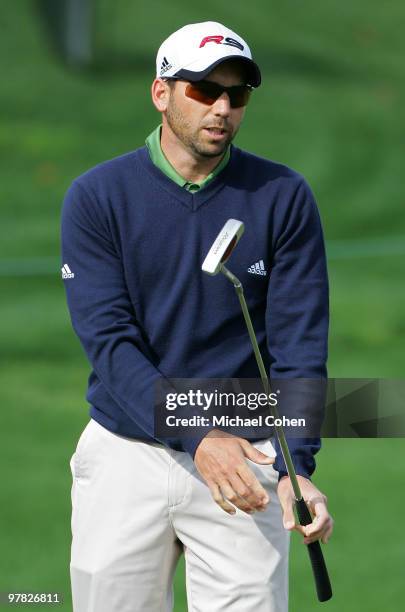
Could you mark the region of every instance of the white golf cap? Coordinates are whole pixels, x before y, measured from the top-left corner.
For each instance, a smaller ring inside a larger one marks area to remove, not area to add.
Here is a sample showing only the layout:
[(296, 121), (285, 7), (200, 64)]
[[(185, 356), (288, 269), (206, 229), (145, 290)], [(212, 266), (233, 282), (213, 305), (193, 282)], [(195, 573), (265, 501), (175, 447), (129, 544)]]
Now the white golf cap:
[(189, 24), (174, 32), (161, 45), (156, 56), (156, 78), (167, 78), (176, 76), (191, 81), (197, 81), (202, 79), (219, 64), (231, 58), (238, 59), (245, 63), (248, 70), (248, 84), (257, 88), (261, 82), (261, 75), (258, 65), (254, 62), (248, 45), (241, 37), (231, 30), (218, 22), (207, 21), (207, 22)]

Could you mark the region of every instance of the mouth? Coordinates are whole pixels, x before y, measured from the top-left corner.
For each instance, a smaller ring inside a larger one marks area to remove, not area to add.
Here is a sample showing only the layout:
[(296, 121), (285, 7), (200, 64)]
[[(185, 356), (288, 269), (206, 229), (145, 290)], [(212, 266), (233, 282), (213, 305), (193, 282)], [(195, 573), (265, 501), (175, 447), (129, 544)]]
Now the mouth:
[(228, 131), (222, 128), (214, 127), (209, 127), (203, 129), (209, 134), (212, 139), (216, 140), (220, 140), (226, 137), (227, 132)]

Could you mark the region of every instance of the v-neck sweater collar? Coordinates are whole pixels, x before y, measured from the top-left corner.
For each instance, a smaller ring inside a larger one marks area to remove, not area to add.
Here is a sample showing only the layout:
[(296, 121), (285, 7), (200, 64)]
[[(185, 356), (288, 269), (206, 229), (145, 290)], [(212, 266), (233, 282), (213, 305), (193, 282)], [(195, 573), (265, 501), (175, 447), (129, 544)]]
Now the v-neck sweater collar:
[(167, 192), (173, 197), (182, 202), (182, 204), (194, 211), (196, 210), (222, 189), (227, 183), (227, 178), (233, 174), (239, 157), (239, 149), (231, 144), (230, 147), (230, 157), (229, 161), (226, 165), (202, 190), (194, 192), (190, 192), (174, 182), (159, 168), (152, 162), (147, 146), (140, 147), (136, 153), (139, 160), (147, 171), (152, 177), (154, 182)]

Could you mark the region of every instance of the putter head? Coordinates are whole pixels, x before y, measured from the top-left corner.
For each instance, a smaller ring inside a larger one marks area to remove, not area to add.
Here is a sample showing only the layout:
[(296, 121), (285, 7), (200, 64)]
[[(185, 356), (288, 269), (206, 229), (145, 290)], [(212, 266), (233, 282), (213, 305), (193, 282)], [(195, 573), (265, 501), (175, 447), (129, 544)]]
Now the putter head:
[(222, 265), (227, 261), (238, 242), (244, 231), (244, 225), (241, 221), (233, 219), (229, 219), (223, 227), (212, 245), (202, 265), (202, 270), (210, 275), (215, 275), (219, 273)]

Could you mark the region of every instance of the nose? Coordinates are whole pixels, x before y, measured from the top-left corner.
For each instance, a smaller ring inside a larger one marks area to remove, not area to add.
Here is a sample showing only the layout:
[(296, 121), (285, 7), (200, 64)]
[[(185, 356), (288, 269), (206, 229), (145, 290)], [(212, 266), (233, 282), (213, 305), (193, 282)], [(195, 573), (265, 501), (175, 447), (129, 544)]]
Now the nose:
[(230, 100), (228, 94), (224, 91), (218, 99), (215, 102), (212, 108), (215, 115), (218, 115), (224, 117), (229, 116), (231, 108), (230, 104)]

